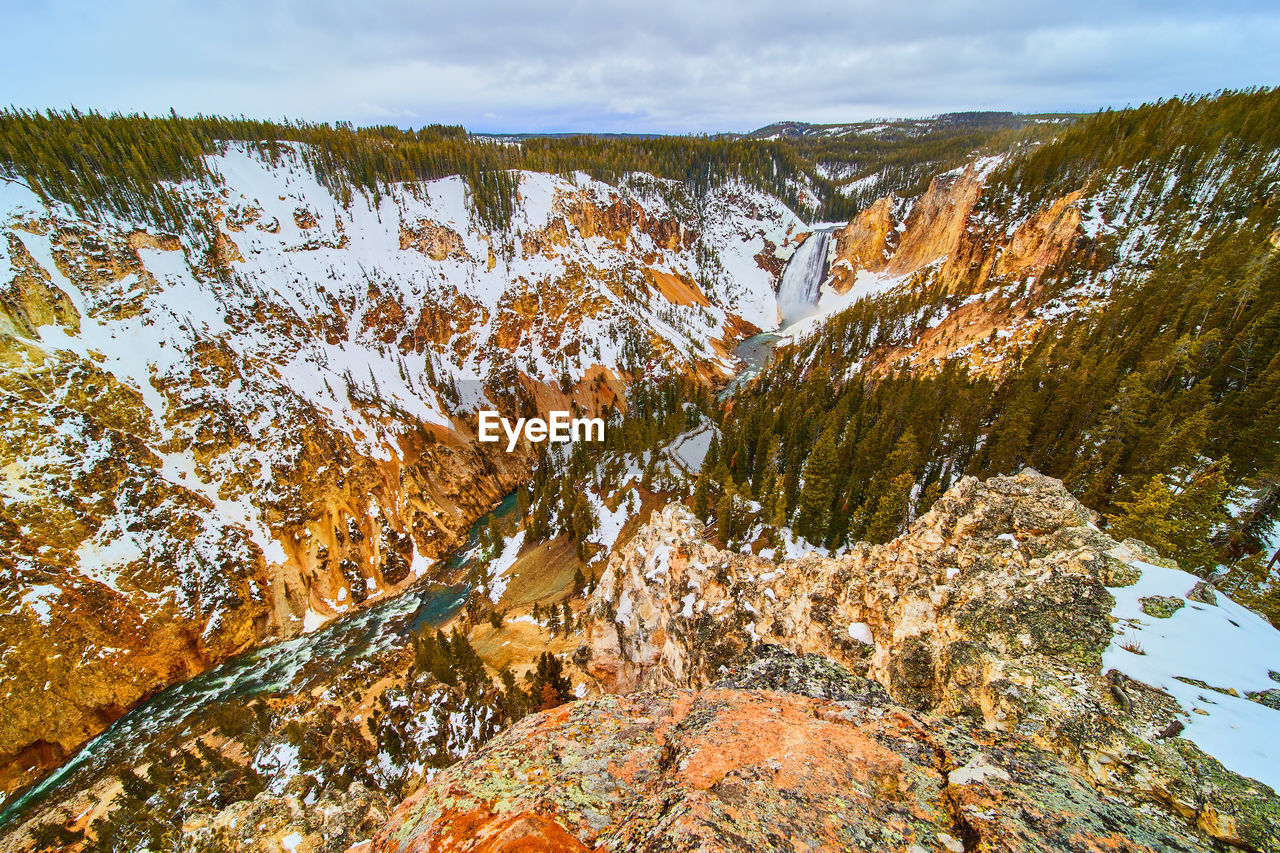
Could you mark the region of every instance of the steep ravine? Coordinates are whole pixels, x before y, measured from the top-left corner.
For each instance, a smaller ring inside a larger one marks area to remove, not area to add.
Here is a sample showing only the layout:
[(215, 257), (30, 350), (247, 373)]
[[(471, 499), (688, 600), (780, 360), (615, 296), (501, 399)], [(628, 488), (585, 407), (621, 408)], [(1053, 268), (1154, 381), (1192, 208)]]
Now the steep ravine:
[(525, 174), (511, 229), (493, 234), (476, 222), (461, 178), (401, 186), (380, 198), (338, 203), (288, 147), (272, 156), (236, 145), (209, 159), (218, 183), (174, 185), (174, 198), (208, 225), (213, 236), (156, 234), (124, 221), (87, 222), (11, 183), (0, 197), (0, 391), (7, 427), (0, 443), (0, 530), (8, 546), (0, 560), (0, 792), (31, 783), (145, 697), (260, 643), (292, 637), (431, 575), (471, 522), (528, 475), (532, 447), (509, 454), (474, 443), (476, 407), (493, 404), (508, 412), (608, 406), (619, 399), (630, 371), (726, 376), (736, 340), (774, 322), (774, 261), (756, 259), (784, 249), (800, 221), (777, 200), (731, 184), (695, 205), (671, 205), (681, 191)]
[[(314, 691), (340, 678), (343, 670), (378, 655), (411, 644), (412, 632), (447, 624), (461, 609), (469, 593), (464, 583), (425, 583), (336, 619), (310, 634), (240, 654), (187, 681), (173, 685), (133, 709), (54, 772), (0, 810), (0, 835), (10, 830), (48, 798), (75, 798), (79, 792), (67, 787), (73, 780), (90, 788), (97, 784), (99, 775), (138, 763), (152, 740), (217, 713), (219, 706), (231, 701), (242, 702), (263, 696)], [(493, 521), (510, 521), (517, 505), (513, 494), (471, 526), (463, 539), (464, 545), (442, 561), (441, 572), (460, 572), (472, 558), (482, 530)]]

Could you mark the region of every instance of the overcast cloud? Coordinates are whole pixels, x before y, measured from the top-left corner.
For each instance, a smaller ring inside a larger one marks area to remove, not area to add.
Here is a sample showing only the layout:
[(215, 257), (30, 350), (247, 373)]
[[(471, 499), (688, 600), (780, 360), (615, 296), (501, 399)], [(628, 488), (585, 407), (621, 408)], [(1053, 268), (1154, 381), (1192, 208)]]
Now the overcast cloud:
[(104, 110), (225, 114), (419, 126), (431, 122), (459, 123), (477, 131), (592, 131), (661, 132), (747, 130), (782, 119), (829, 122), (974, 109), (1088, 111), (1186, 93), (1280, 83), (1280, 3), (1274, 2), (1006, 2), (780, 2), (677, 0), (620, 3), (577, 0), (548, 4), (502, 0), (444, 4), (385, 0), (361, 3), (324, 0), (114, 0), (110, 2), (5, 2), (5, 32), (0, 37), (0, 102), (35, 108), (76, 106)]

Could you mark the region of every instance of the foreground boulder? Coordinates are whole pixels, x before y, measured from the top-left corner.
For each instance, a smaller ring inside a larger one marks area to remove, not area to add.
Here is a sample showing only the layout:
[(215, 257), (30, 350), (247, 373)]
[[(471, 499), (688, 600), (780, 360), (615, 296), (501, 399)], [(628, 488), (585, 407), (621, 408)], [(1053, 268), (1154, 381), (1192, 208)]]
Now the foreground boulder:
[[(1218, 594), (1219, 607), (1196, 589), (1207, 588), (1138, 541), (1116, 542), (1097, 528), (1095, 515), (1055, 480), (1028, 469), (1015, 476), (960, 480), (901, 536), (886, 545), (857, 544), (837, 559), (813, 555), (780, 564), (719, 549), (702, 537), (702, 524), (682, 506), (667, 507), (611, 558), (593, 596), (584, 642), (575, 659), (607, 693), (707, 687), (725, 676), (734, 662), (762, 642), (820, 654), (884, 685), (895, 702), (916, 712), (1018, 736), (1065, 761), (1097, 790), (1135, 806), (1156, 807), (1219, 842), (1256, 850), (1280, 849), (1280, 800), (1269, 786), (1227, 768), (1258, 767), (1257, 753), (1276, 754), (1280, 716), (1263, 704), (1271, 681), (1265, 664), (1238, 684), (1226, 683), (1241, 667), (1213, 668), (1213, 658), (1240, 658), (1239, 648), (1261, 639), (1278, 649), (1274, 628), (1220, 638), (1221, 649), (1195, 656), (1212, 671), (1179, 670), (1180, 660), (1163, 661), (1175, 677), (1163, 685), (1123, 674), (1146, 672), (1162, 650), (1125, 642), (1132, 636), (1169, 634), (1188, 618), (1212, 616), (1231, 633), (1252, 616)], [(1118, 610), (1117, 602), (1161, 571), (1183, 585), (1172, 590), (1186, 606), (1171, 617)], [(1202, 695), (1194, 704), (1176, 699), (1190, 683)], [(1246, 717), (1261, 725), (1256, 739), (1237, 727)], [(1239, 760), (1244, 751), (1255, 753), (1253, 762)]]
[(1032, 850), (1186, 851), (1214, 849), (1213, 845), (1181, 821), (1146, 813), (1100, 795), (1057, 757), (1020, 736), (993, 732), (971, 721), (950, 721), (919, 714), (891, 700), (882, 687), (818, 656), (800, 657), (770, 646), (759, 660), (703, 692), (671, 689), (576, 702), (526, 719), (469, 759), (446, 770), (397, 809), (388, 824), (365, 849), (386, 853), (537, 851), (794, 851), (843, 850), (890, 851)]

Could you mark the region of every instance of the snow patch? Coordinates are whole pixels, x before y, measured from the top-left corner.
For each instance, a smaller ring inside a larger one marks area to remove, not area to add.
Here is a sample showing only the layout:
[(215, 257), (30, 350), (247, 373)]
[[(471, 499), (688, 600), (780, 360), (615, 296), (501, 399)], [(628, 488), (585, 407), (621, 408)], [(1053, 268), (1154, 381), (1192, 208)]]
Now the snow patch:
[[(1113, 612), (1117, 633), (1103, 655), (1103, 666), (1171, 694), (1187, 713), (1181, 734), (1231, 770), (1280, 790), (1280, 712), (1243, 697), (1249, 693), (1280, 687), (1268, 674), (1280, 670), (1280, 632), (1259, 616), (1217, 591), (1217, 606), (1186, 599), (1186, 595), (1200, 579), (1188, 573), (1139, 561), (1132, 564), (1143, 572), (1135, 585), (1108, 589), (1117, 601)], [(1187, 602), (1167, 620), (1144, 614), (1139, 599), (1151, 596), (1173, 596)], [(1240, 697), (1189, 684), (1178, 677), (1200, 681), (1222, 690), (1235, 689)]]
[(867, 645), (874, 645), (873, 637), (869, 625), (864, 622), (853, 622), (848, 627), (848, 633), (851, 638)]

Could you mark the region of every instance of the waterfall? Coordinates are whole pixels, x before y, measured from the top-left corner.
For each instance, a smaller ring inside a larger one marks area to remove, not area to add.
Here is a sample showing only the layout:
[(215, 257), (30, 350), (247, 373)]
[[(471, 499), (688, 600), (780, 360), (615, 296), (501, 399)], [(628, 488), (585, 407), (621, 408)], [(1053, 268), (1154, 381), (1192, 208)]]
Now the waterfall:
[(777, 299), (781, 327), (785, 327), (809, 315), (818, 301), (820, 287), (827, 274), (827, 250), (832, 230), (816, 230), (796, 251), (785, 268), (778, 290)]

